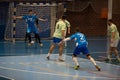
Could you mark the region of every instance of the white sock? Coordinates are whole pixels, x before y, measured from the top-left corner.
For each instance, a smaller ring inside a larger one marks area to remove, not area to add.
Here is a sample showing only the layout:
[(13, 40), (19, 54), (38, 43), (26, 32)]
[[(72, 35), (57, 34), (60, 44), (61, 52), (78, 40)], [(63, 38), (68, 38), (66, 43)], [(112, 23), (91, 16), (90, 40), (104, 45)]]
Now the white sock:
[(47, 56), (50, 56), (51, 52), (50, 54), (49, 52)]
[(78, 67), (79, 64), (77, 58), (73, 58), (73, 60)]
[(62, 59), (62, 56), (59, 56), (59, 59)]
[(92, 58), (90, 58), (90, 61), (95, 65), (97, 65), (94, 59)]
[(112, 60), (111, 59), (111, 55), (108, 55), (108, 59)]

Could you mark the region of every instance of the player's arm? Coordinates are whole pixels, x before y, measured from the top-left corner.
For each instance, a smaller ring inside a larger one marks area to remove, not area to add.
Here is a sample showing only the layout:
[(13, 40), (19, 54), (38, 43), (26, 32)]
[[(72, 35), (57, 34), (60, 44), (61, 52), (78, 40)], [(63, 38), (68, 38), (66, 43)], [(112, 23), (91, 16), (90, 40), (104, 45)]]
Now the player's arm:
[(70, 22), (66, 20), (67, 28), (67, 33), (70, 34), (70, 26), (71, 28)]
[(13, 19), (22, 19), (24, 17), (22, 16), (13, 16)]
[(62, 37), (64, 40), (65, 36), (65, 30), (62, 30)]
[(62, 41), (65, 42), (71, 40), (71, 38), (69, 37), (66, 38)]
[(68, 27), (68, 34), (70, 34), (70, 27)]
[(38, 20), (43, 21), (47, 21), (47, 19), (38, 18)]
[(111, 35), (111, 41), (112, 43), (115, 39), (115, 32), (112, 32)]
[(115, 39), (115, 27), (112, 27), (111, 36), (111, 41), (112, 43)]
[(72, 40), (70, 39), (72, 38), (68, 37), (62, 40), (62, 41), (58, 43), (58, 45), (62, 44), (67, 41)]

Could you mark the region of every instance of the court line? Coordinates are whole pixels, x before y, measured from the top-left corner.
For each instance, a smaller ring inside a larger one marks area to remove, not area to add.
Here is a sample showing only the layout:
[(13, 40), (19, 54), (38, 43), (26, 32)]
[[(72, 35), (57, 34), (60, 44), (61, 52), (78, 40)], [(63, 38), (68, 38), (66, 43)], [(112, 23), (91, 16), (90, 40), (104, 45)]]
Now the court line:
[(6, 78), (12, 80), (16, 80), (12, 78), (6, 76), (0, 75), (0, 77)]
[[(49, 72), (53, 72), (55, 75), (56, 71), (52, 70), (47, 69), (49, 68), (43, 68), (45, 69), (41, 68), (43, 70), (47, 70)], [(29, 66), (27, 65), (34, 67), (35, 68), (39, 68), (40, 70), (40, 67), (34, 66), (33, 66), (29, 64), (21, 63), (23, 64)], [(66, 74), (62, 72), (58, 72), (58, 74), (64, 75), (62, 74), (66, 75), (70, 75), (68, 74)], [(61, 64), (67, 66), (72, 66), (68, 64), (63, 63), (65, 64)], [(83, 60), (90, 61), (88, 60), (83, 58)], [(104, 62), (100, 62), (98, 63), (102, 63)], [(57, 61), (56, 63), (58, 63)]]
[[(70, 74), (66, 75), (59, 74), (51, 73), (42, 72), (32, 71), (20, 69), (9, 68), (1, 66), (0, 67), (1, 69), (5, 69), (10, 70), (24, 72), (28, 72), (38, 74), (50, 75), (59, 76), (70, 77), (83, 78), (90, 78), (88, 79), (92, 78), (91, 79), (96, 77), (88, 76), (83, 76), (69, 75)], [(119, 79), (119, 77), (117, 78), (116, 76), (116, 78), (102, 77), (97, 77), (95, 78), (104, 79), (113, 79), (111, 80), (115, 79)]]

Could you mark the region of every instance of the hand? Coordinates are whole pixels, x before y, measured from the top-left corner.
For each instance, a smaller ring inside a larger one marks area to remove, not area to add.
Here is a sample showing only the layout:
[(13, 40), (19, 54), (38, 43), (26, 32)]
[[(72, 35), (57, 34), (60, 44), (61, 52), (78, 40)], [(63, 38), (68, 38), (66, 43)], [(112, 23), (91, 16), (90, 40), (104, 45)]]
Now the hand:
[(64, 43), (63, 39), (62, 41), (57, 44), (60, 45)]
[(68, 31), (68, 34), (70, 34), (70, 31)]
[(11, 17), (14, 19), (16, 19), (16, 16)]
[(44, 21), (48, 21), (48, 19), (44, 19)]

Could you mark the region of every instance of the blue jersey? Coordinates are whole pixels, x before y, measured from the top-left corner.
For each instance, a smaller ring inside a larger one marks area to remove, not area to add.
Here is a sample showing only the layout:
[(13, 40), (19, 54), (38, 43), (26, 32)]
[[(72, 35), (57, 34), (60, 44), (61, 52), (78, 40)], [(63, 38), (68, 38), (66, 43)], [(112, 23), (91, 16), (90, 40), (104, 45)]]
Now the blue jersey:
[(70, 39), (75, 39), (76, 45), (77, 46), (87, 45), (88, 43), (86, 38), (85, 35), (79, 32), (76, 33), (71, 36), (70, 35)]
[(33, 15), (27, 15), (22, 17), (24, 19), (25, 19), (28, 25), (28, 27), (35, 27), (35, 21), (37, 18), (37, 16)]
[(29, 16), (31, 15), (27, 15), (22, 17), (24, 19), (25, 19), (28, 27), (27, 28), (27, 33), (31, 33), (31, 32), (35, 33), (39, 33), (39, 32), (35, 24), (36, 19), (38, 19), (37, 16), (33, 15)]

